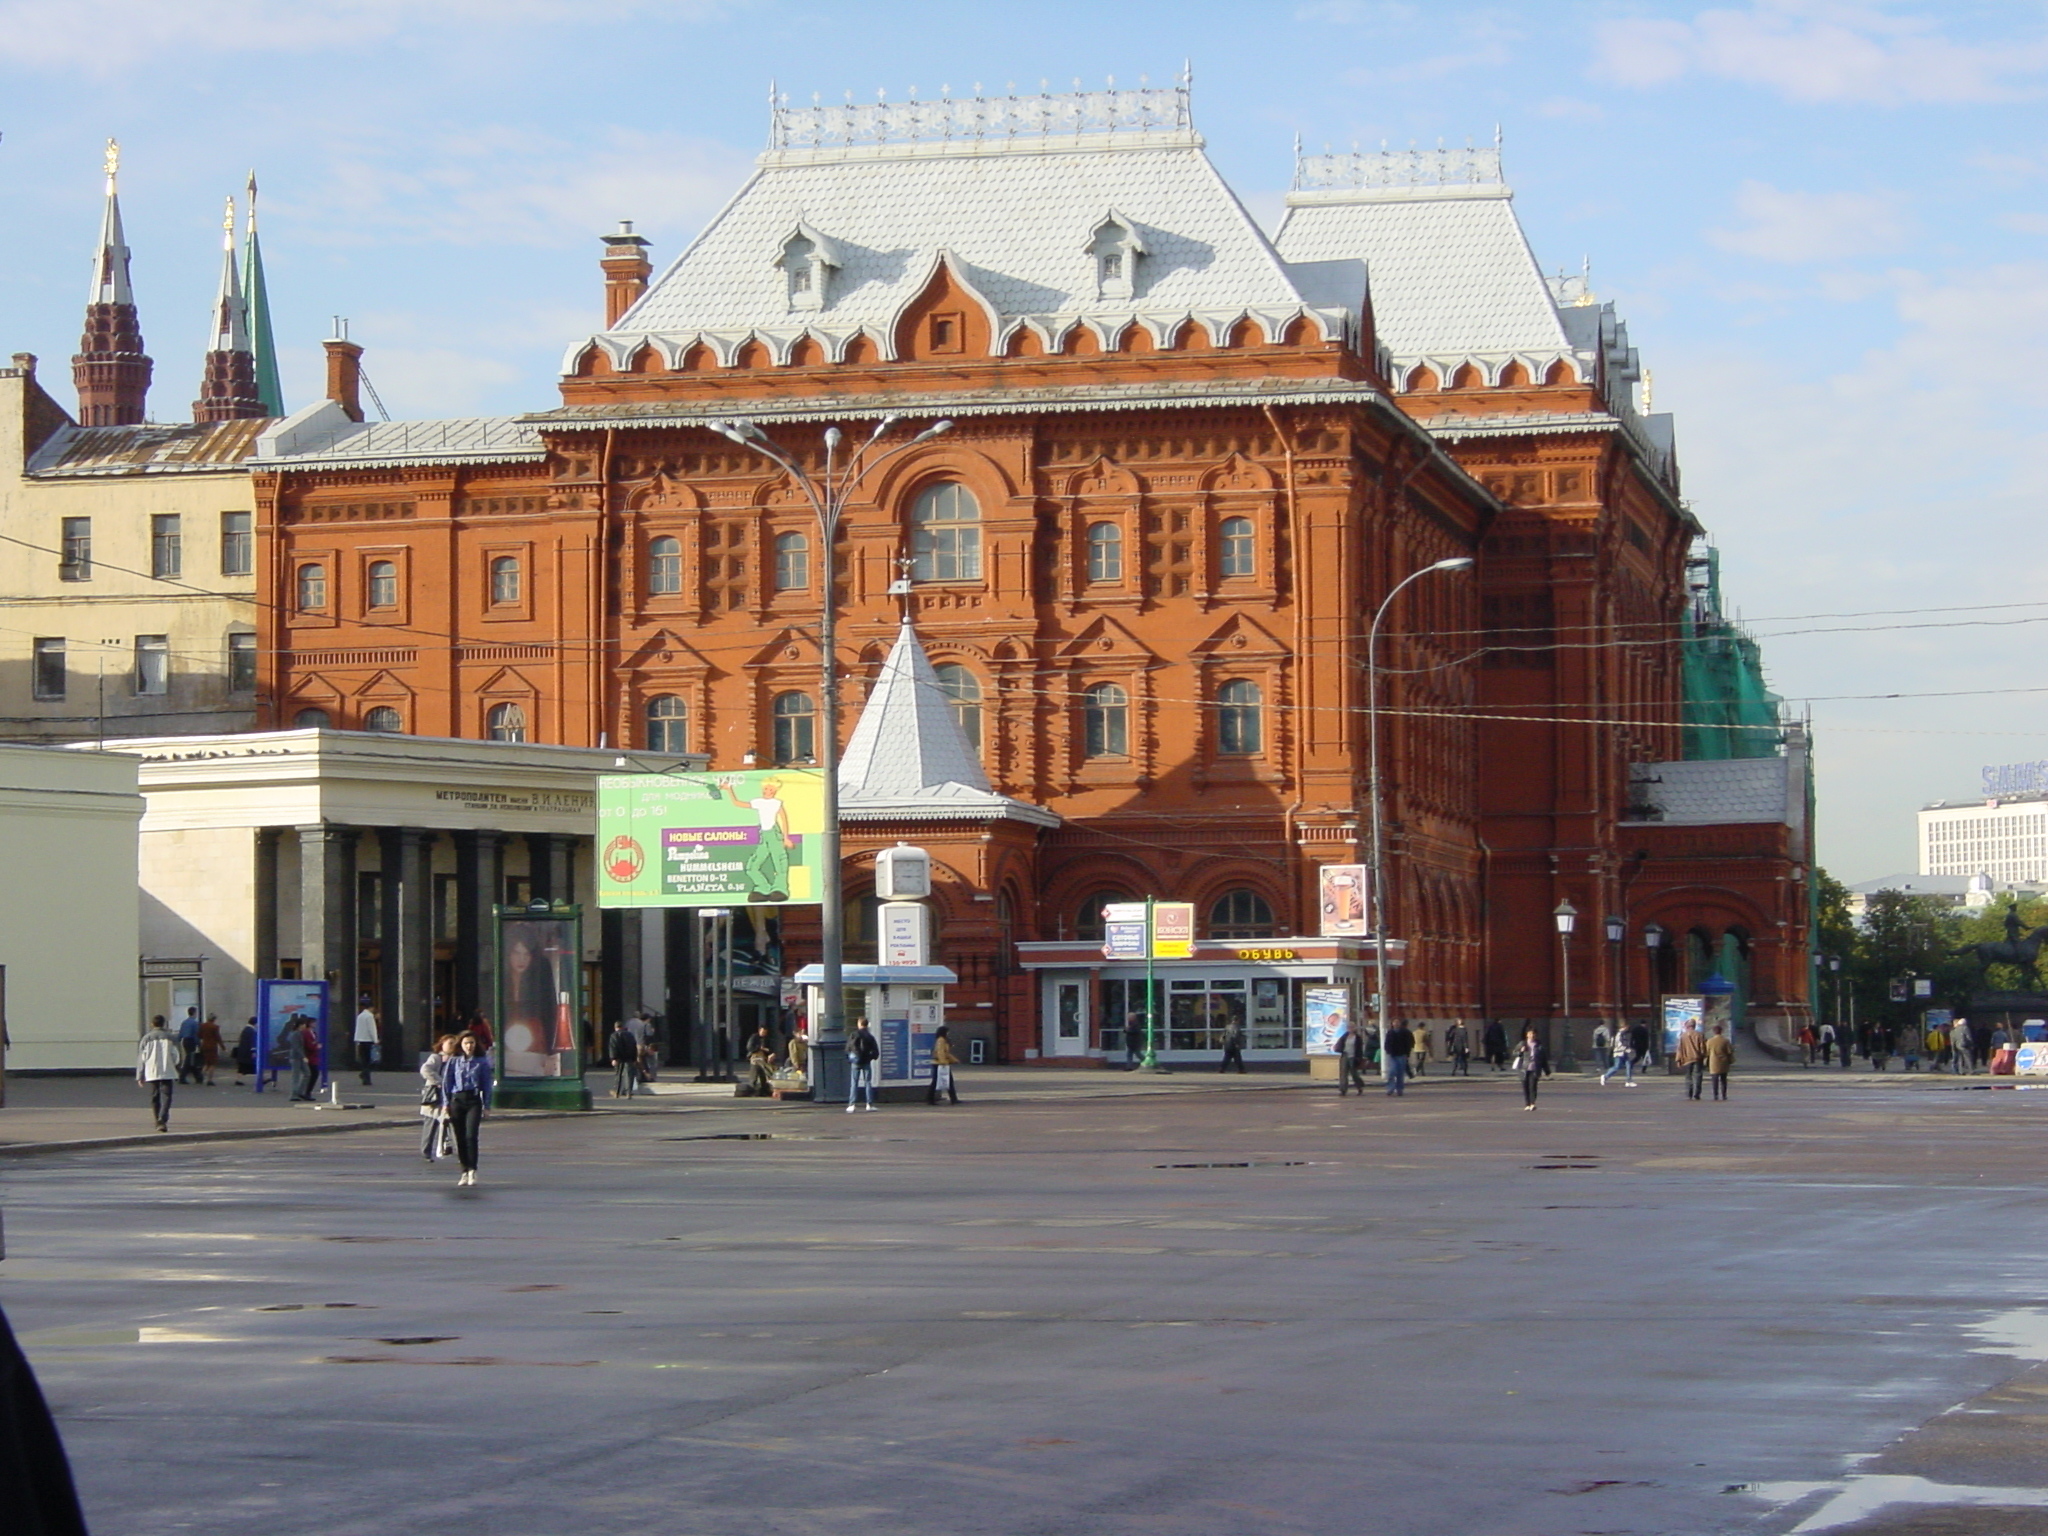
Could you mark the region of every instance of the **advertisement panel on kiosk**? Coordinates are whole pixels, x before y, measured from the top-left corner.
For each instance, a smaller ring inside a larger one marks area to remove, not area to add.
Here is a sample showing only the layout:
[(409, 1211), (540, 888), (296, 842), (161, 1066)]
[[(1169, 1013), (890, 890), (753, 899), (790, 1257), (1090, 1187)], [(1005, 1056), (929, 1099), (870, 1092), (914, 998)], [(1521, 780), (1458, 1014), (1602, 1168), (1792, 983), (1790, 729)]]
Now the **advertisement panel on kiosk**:
[(605, 908), (707, 907), (818, 904), (822, 899), (823, 777), (817, 770), (775, 768), (713, 773), (606, 775), (598, 778), (598, 907)]
[(280, 1073), (289, 1070), (289, 1052), (283, 1038), (286, 1030), (310, 1022), (317, 1047), (316, 1083), (327, 1067), (329, 1003), (329, 984), (323, 980), (259, 979), (256, 1030), (255, 1092), (262, 1092), (266, 1082), (274, 1082)]

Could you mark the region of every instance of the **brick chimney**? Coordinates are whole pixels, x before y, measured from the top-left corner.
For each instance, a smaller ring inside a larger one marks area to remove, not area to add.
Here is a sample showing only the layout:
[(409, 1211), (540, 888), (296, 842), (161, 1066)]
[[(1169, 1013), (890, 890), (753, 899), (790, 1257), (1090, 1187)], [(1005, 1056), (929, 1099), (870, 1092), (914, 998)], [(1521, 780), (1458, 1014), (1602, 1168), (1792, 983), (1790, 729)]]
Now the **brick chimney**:
[(365, 419), (361, 403), (362, 370), (361, 361), (364, 349), (348, 340), (344, 332), (324, 342), (327, 366), (326, 398), (340, 405), (350, 421), (361, 422)]
[(600, 264), (605, 276), (606, 326), (611, 328), (645, 294), (652, 268), (646, 254), (650, 242), (634, 233), (632, 221), (622, 221), (618, 231), (602, 237), (607, 248)]

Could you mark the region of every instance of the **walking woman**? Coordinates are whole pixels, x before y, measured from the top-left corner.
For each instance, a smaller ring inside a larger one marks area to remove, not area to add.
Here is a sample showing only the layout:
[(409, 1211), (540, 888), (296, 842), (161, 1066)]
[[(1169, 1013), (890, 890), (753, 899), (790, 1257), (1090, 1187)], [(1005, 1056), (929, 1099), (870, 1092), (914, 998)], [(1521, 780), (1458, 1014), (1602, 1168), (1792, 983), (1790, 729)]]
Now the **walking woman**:
[(1520, 1075), (1526, 1110), (1536, 1110), (1541, 1077), (1548, 1071), (1547, 1051), (1540, 1040), (1536, 1029), (1532, 1026), (1527, 1031), (1514, 1060), (1514, 1068)]
[(455, 1035), (445, 1035), (439, 1038), (420, 1066), (419, 1073), (423, 1083), (420, 1096), (420, 1111), (423, 1121), (420, 1150), (424, 1160), (431, 1163), (443, 1155), (443, 1145), (449, 1124), (443, 1082), (446, 1065), (456, 1051)]
[(462, 1186), (475, 1186), (480, 1126), (491, 1100), (494, 1079), (490, 1062), (475, 1034), (466, 1032), (456, 1038), (457, 1051), (445, 1064), (442, 1077), (443, 1096), (456, 1143), (457, 1156), (462, 1170), (457, 1183)]
[(216, 1073), (223, 1046), (223, 1039), (217, 1016), (209, 1013), (200, 1025), (198, 1033), (201, 1080), (205, 1086), (214, 1086), (216, 1082)]
[(951, 1105), (959, 1102), (955, 1080), (955, 1069), (959, 1060), (951, 1046), (946, 1025), (940, 1025), (935, 1032), (931, 1053), (932, 1073), (926, 1103), (935, 1105), (940, 1102), (941, 1093), (946, 1094)]

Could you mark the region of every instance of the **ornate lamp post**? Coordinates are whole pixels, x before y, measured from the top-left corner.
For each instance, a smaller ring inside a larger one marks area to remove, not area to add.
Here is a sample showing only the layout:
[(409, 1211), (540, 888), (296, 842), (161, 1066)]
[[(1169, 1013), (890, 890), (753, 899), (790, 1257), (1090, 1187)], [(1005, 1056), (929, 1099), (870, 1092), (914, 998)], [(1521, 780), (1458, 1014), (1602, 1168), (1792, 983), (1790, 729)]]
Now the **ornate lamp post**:
[(817, 757), (823, 781), (821, 928), (822, 1016), (812, 1022), (809, 1063), (814, 1103), (833, 1102), (846, 1092), (843, 971), (844, 907), (841, 870), (838, 765), (839, 686), (836, 651), (836, 544), (843, 511), (859, 485), (887, 460), (950, 431), (953, 423), (942, 419), (908, 440), (870, 459), (869, 454), (901, 418), (889, 415), (878, 422), (865, 442), (841, 463), (842, 433), (835, 425), (823, 433), (825, 461), (822, 475), (814, 478), (749, 419), (707, 422), (712, 430), (780, 466), (803, 491), (819, 519), (822, 587), (820, 629), (822, 723)]
[(1647, 998), (1652, 1015), (1651, 1024), (1652, 1056), (1663, 1054), (1663, 1024), (1660, 1014), (1660, 951), (1666, 932), (1658, 923), (1647, 924), (1643, 934), (1648, 972)]
[(1570, 938), (1575, 928), (1577, 912), (1567, 897), (1561, 900), (1552, 913), (1559, 939), (1562, 985), (1562, 1043), (1558, 1071), (1577, 1072), (1572, 1039), (1570, 1000)]
[(1603, 921), (1612, 959), (1611, 969), (1615, 986), (1613, 997), (1617, 1030), (1626, 1032), (1628, 1028), (1625, 992), (1625, 959), (1622, 944), (1626, 934), (1626, 923), (1620, 916), (1610, 915)]
[(1470, 557), (1449, 557), (1413, 572), (1394, 586), (1378, 606), (1369, 628), (1366, 654), (1369, 775), (1369, 794), (1371, 817), (1371, 878), (1369, 896), (1374, 944), (1376, 1000), (1375, 1020), (1382, 1051), (1389, 1025), (1390, 1007), (1387, 953), (1388, 937), (1385, 914), (1385, 846), (1379, 722), (1379, 702), (1377, 650), (1381, 624), (1396, 597), (1411, 584), (1432, 573), (1471, 569), (1476, 562)]

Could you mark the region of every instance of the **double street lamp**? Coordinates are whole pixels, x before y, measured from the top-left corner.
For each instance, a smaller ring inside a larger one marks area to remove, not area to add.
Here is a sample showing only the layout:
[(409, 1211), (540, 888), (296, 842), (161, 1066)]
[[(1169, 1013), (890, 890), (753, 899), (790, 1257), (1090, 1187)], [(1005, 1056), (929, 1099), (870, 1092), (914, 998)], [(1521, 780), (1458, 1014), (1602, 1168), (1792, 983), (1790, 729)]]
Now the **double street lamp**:
[(820, 839), (821, 891), (821, 1016), (811, 1023), (809, 1067), (814, 1103), (833, 1102), (846, 1091), (843, 966), (844, 944), (844, 905), (841, 870), (838, 764), (839, 683), (836, 650), (836, 545), (844, 509), (864, 480), (892, 458), (950, 431), (953, 422), (942, 419), (895, 447), (870, 458), (880, 441), (901, 419), (894, 415), (881, 418), (864, 443), (842, 461), (843, 435), (837, 426), (828, 426), (823, 434), (824, 462), (822, 474), (814, 477), (752, 421), (742, 418), (707, 421), (710, 430), (780, 466), (805, 494), (819, 521), (822, 587), (820, 629), (821, 715), (817, 757), (822, 776), (823, 828)]
[(1376, 998), (1375, 1017), (1382, 1054), (1389, 1024), (1390, 1011), (1385, 892), (1385, 846), (1379, 722), (1379, 671), (1377, 653), (1381, 624), (1394, 601), (1407, 586), (1430, 574), (1473, 568), (1475, 561), (1470, 557), (1450, 557), (1415, 571), (1394, 586), (1378, 606), (1369, 629), (1366, 655), (1370, 810), (1371, 814), (1371, 877), (1369, 895), (1374, 943)]

